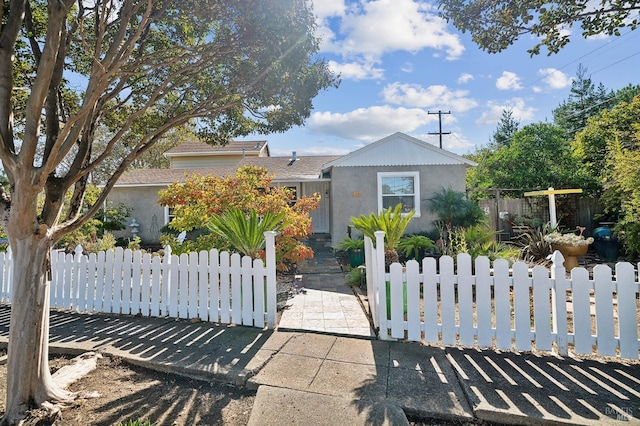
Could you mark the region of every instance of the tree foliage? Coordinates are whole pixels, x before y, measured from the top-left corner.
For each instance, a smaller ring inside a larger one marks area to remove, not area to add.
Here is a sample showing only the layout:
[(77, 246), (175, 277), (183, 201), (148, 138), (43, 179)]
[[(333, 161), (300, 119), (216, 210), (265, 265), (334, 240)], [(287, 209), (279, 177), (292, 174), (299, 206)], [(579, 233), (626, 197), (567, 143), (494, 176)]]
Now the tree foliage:
[(592, 192), (597, 189), (598, 183), (572, 154), (570, 144), (564, 131), (557, 126), (547, 123), (536, 123), (525, 126), (514, 134), (511, 145), (498, 148), (493, 151), (488, 151), (475, 172), (476, 187), (483, 188), (500, 188), (519, 189), (520, 193), (514, 191), (513, 195), (517, 196), (528, 190), (545, 189), (551, 186), (555, 188), (581, 188), (587, 192)]
[(492, 136), (494, 145), (497, 147), (506, 146), (510, 145), (513, 138), (514, 133), (518, 130), (520, 123), (513, 116), (513, 111), (510, 107), (502, 111), (501, 119), (495, 131)]
[[(0, 193), (0, 223), (7, 232), (16, 263), (13, 274), (13, 297), (8, 354), (8, 397), (4, 423), (16, 423), (27, 407), (40, 406), (46, 401), (57, 403), (69, 402), (74, 396), (55, 384), (48, 369), (48, 286), (46, 275), (50, 248), (59, 240), (91, 219), (99, 210), (117, 179), (137, 158), (146, 153), (173, 128), (194, 123), (200, 136), (212, 143), (221, 143), (240, 135), (286, 131), (310, 115), (314, 95), (338, 83), (324, 60), (315, 56), (320, 42), (314, 35), (315, 19), (305, 0), (145, 0), (107, 0), (91, 2), (67, 0), (5, 0), (0, 11), (0, 156), (11, 190)], [(112, 157), (120, 159), (105, 177), (103, 189), (91, 205), (84, 204), (88, 177)], [(68, 207), (63, 209), (67, 193), (71, 193)]]
[(520, 1), (500, 0), (489, 1), (483, 0), (439, 0), (441, 15), (461, 31), (470, 33), (474, 42), (481, 48), (491, 53), (496, 53), (506, 49), (522, 36), (529, 34), (537, 41), (528, 52), (532, 55), (540, 54), (543, 45), (547, 50), (549, 55), (556, 53), (570, 41), (571, 36), (564, 30), (579, 26), (582, 37), (587, 37), (598, 34), (619, 35), (621, 29), (627, 27), (633, 30), (637, 28), (639, 22), (638, 13), (640, 6), (636, 0), (615, 0), (596, 2), (585, 0), (548, 1), (526, 0)]
[(569, 139), (573, 139), (575, 133), (581, 130), (586, 126), (588, 118), (593, 116), (599, 114), (601, 110), (608, 108), (615, 104), (616, 100), (615, 94), (611, 91), (607, 91), (601, 83), (596, 87), (587, 73), (587, 69), (580, 65), (576, 73), (576, 77), (572, 82), (569, 97), (553, 110), (554, 123), (566, 131)]
[(617, 221), (615, 231), (630, 255), (640, 255), (640, 98), (638, 94), (631, 102), (621, 102), (611, 110), (604, 110), (597, 116), (590, 118), (585, 129), (577, 134), (574, 149), (577, 156), (584, 164), (585, 168), (597, 178), (602, 186), (600, 197), (606, 219)]
[(285, 216), (283, 224), (276, 239), (276, 252), (279, 270), (287, 270), (299, 261), (311, 257), (314, 252), (301, 241), (306, 238), (311, 228), (310, 212), (318, 207), (319, 195), (298, 198), (293, 204), (293, 193), (286, 187), (272, 187), (272, 178), (264, 167), (246, 166), (237, 170), (235, 175), (225, 177), (207, 176), (193, 176), (187, 179), (185, 183), (175, 183), (159, 193), (159, 204), (173, 207), (175, 216), (168, 226), (175, 231), (196, 231), (197, 236), (179, 245), (174, 238), (163, 239), (170, 244), (176, 253), (194, 250), (207, 250), (213, 248), (232, 248), (227, 239), (221, 237), (219, 233), (210, 234), (202, 232), (214, 215), (221, 215), (228, 211), (237, 210), (248, 216), (254, 211), (259, 215), (272, 214)]

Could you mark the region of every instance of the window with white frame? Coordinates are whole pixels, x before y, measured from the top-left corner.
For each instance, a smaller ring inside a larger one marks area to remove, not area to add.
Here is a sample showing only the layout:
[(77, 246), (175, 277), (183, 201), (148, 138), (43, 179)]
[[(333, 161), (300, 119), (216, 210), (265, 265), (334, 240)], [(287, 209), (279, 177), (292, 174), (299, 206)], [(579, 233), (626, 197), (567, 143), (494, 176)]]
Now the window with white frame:
[(165, 206), (164, 207), (164, 224), (166, 225), (173, 220), (175, 216), (173, 207)]
[(415, 216), (420, 216), (420, 202), (419, 197), (420, 193), (419, 184), (419, 172), (380, 172), (377, 174), (378, 180), (378, 207), (379, 211), (390, 208), (394, 209), (397, 204), (402, 204), (403, 212), (407, 213), (413, 209), (415, 212)]

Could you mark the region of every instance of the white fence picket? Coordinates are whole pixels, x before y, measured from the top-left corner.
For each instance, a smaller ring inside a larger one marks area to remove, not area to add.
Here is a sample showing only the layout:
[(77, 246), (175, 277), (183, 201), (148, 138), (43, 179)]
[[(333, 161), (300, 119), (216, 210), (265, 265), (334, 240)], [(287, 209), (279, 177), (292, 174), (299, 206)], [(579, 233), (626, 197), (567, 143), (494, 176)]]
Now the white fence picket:
[(425, 341), (429, 342), (436, 342), (439, 340), (438, 335), (439, 331), (438, 310), (438, 285), (437, 264), (435, 259), (431, 258), (426, 258), (422, 261), (424, 276), (423, 280), (424, 296), (424, 313), (425, 317), (424, 324)]
[(179, 276), (177, 284), (178, 284), (178, 297), (177, 301), (178, 305), (178, 317), (185, 319), (189, 317), (188, 305), (189, 301), (188, 297), (189, 293), (189, 255), (186, 253), (182, 253), (179, 258)]
[(422, 337), (422, 329), (420, 319), (420, 285), (419, 266), (418, 262), (414, 260), (407, 261), (406, 270), (407, 283), (406, 286), (406, 301), (407, 311), (408, 331), (407, 336), (409, 340), (420, 341)]
[[(598, 354), (639, 360), (640, 345), (638, 317), (640, 290), (638, 271), (640, 264), (617, 263), (615, 276), (607, 265), (595, 266), (592, 280), (585, 268), (574, 268), (568, 279), (560, 252), (553, 253), (551, 270), (537, 265), (531, 271), (525, 263), (517, 262), (511, 268), (505, 259), (497, 259), (492, 265), (487, 257), (478, 257), (475, 262), (475, 272), (471, 270), (470, 258), (466, 253), (457, 257), (455, 271), (453, 259), (443, 255), (438, 262), (432, 258), (424, 258), (420, 264), (413, 261), (407, 262), (404, 273), (400, 264), (391, 264), (388, 274), (380, 263), (384, 258), (384, 233), (377, 231), (375, 247), (370, 239), (365, 238), (365, 250), (371, 250), (366, 257), (368, 298), (372, 312), (377, 311), (380, 319), (380, 339), (391, 337), (438, 344), (491, 347), (507, 350), (555, 350), (561, 355), (567, 355), (570, 343), (575, 353), (592, 354), (595, 348)], [(387, 281), (389, 285), (389, 302), (391, 318), (387, 318)], [(416, 316), (416, 307), (422, 303), (423, 315)], [(572, 319), (572, 328), (568, 327), (568, 319)], [(406, 313), (403, 306), (406, 298)]]
[(404, 329), (403, 325), (404, 315), (404, 311), (403, 307), (404, 301), (404, 282), (402, 274), (402, 265), (398, 263), (393, 263), (390, 268), (389, 283), (390, 292), (398, 296), (389, 300), (390, 306), (391, 332), (391, 338), (404, 338)]
[(227, 252), (221, 252), (220, 257), (220, 322), (225, 323), (230, 323), (231, 321), (230, 317), (231, 309), (231, 294), (230, 289), (231, 283), (230, 279), (231, 275), (230, 254)]
[(497, 259), (494, 263), (494, 290), (496, 341), (496, 345), (499, 349), (510, 350), (512, 345), (511, 320), (511, 309), (512, 309), (510, 297), (511, 289), (511, 280), (508, 262), (504, 259)]
[(457, 256), (458, 284), (458, 305), (459, 327), (460, 344), (466, 346), (474, 346), (475, 334), (473, 316), (473, 279), (471, 263), (472, 260), (470, 255), (466, 253), (462, 253)]
[(490, 273), (490, 263), (488, 258), (484, 257), (480, 257), (475, 260), (476, 286), (476, 301), (477, 323), (477, 333), (478, 345), (481, 347), (491, 347), (493, 343), (493, 337), (494, 337), (491, 312), (492, 308), (492, 296), (491, 298), (492, 285)]
[[(514, 314), (515, 336), (515, 346), (516, 350), (529, 350), (531, 347), (531, 311), (530, 313), (531, 299), (530, 292), (532, 287), (527, 265), (522, 263), (513, 265), (512, 269), (513, 273), (513, 298)], [(533, 283), (536, 288), (538, 283)], [(549, 302), (547, 297), (547, 303)]]
[(263, 263), (261, 259), (255, 259), (253, 262), (253, 281), (254, 285), (253, 300), (253, 310), (252, 314), (253, 320), (253, 325), (256, 327), (263, 328), (265, 324), (266, 298), (265, 300), (266, 272)]
[[(129, 312), (131, 314), (138, 314), (142, 312), (141, 308), (142, 298), (142, 288), (144, 287), (148, 289), (148, 284), (143, 286), (141, 282), (142, 274), (142, 253), (136, 250), (133, 254), (131, 282), (131, 302)], [(143, 316), (148, 316), (148, 312), (147, 314)]]
[(214, 249), (209, 252), (210, 263), (209, 261), (209, 302), (210, 306), (209, 313), (209, 321), (214, 322), (222, 321), (220, 317), (220, 259), (218, 250)]
[[(162, 292), (161, 286), (165, 284), (162, 280), (163, 273), (162, 270), (162, 259), (158, 256), (154, 256), (151, 261), (151, 268), (150, 272), (145, 271), (143, 275), (143, 282), (151, 282), (151, 297), (149, 309), (150, 309), (150, 316), (155, 317), (159, 317), (162, 313), (166, 312), (161, 308), (164, 302), (161, 297)], [(151, 279), (147, 278), (147, 273), (150, 273)]]
[(443, 255), (440, 259), (440, 290), (441, 312), (440, 312), (442, 323), (441, 330), (443, 343), (449, 345), (456, 345), (456, 340), (455, 312), (456, 310), (455, 296), (456, 288), (456, 277), (454, 273), (454, 263), (453, 258)]
[(180, 278), (180, 258), (176, 255), (172, 255), (170, 260), (167, 265), (169, 278), (170, 287), (168, 292), (169, 296), (167, 303), (169, 315), (171, 317), (179, 317), (179, 306), (180, 300), (179, 296)]
[(208, 274), (209, 264), (209, 253), (203, 250), (198, 253), (198, 290), (197, 294), (198, 312), (198, 317), (204, 321), (209, 321), (209, 303), (208, 296), (209, 290), (208, 288), (210, 279)]
[(198, 264), (199, 254), (196, 252), (191, 252), (189, 255), (188, 280), (188, 314), (189, 318), (197, 318), (199, 313), (198, 300), (198, 288), (199, 280), (198, 276), (199, 270)]
[(231, 312), (232, 318), (231, 322), (235, 324), (241, 324), (242, 320), (242, 315), (241, 308), (242, 310), (241, 277), (241, 256), (237, 253), (233, 253), (231, 256)]
[(95, 285), (94, 306), (94, 310), (98, 312), (102, 312), (104, 308), (104, 286), (106, 270), (105, 264), (106, 254), (103, 250), (97, 253), (96, 270), (96, 281)]
[(637, 307), (636, 296), (637, 291), (635, 283), (635, 272), (632, 264), (628, 263), (620, 263), (616, 265), (616, 273), (617, 285), (616, 292), (617, 296), (618, 330), (620, 354), (622, 358), (634, 358), (638, 356), (639, 345), (638, 342), (638, 321), (636, 311)]
[(253, 291), (252, 260), (249, 256), (244, 256), (241, 261), (241, 291), (242, 295), (241, 297), (242, 307), (241, 309), (242, 317), (241, 321), (242, 325), (253, 325)]
[[(552, 325), (551, 320), (551, 295), (549, 275), (549, 271), (545, 268), (541, 266), (536, 266), (533, 270), (533, 305), (535, 336), (535, 345), (536, 349), (546, 351), (551, 351), (552, 347), (552, 342), (551, 329)], [(565, 302), (564, 304), (565, 308), (560, 314), (566, 317), (566, 291), (563, 295)], [(531, 344), (531, 339), (529, 339), (529, 347), (522, 350), (530, 350)], [(517, 263), (514, 267), (519, 264), (524, 265), (523, 263)]]
[[(139, 309), (132, 313), (141, 315), (146, 317), (152, 315), (150, 311), (151, 299), (151, 292), (155, 289), (154, 284), (151, 279), (151, 275), (152, 261), (150, 253), (145, 253), (141, 258), (140, 268), (136, 268), (137, 273), (134, 276), (134, 280), (136, 279), (140, 281), (139, 285), (135, 285), (140, 295)], [(159, 301), (156, 301), (155, 307), (159, 307)]]
[(597, 265), (593, 271), (595, 287), (595, 300), (596, 318), (597, 340), (597, 349), (599, 355), (610, 356), (615, 356), (615, 346), (613, 308), (613, 288), (611, 272), (611, 268), (606, 265)]

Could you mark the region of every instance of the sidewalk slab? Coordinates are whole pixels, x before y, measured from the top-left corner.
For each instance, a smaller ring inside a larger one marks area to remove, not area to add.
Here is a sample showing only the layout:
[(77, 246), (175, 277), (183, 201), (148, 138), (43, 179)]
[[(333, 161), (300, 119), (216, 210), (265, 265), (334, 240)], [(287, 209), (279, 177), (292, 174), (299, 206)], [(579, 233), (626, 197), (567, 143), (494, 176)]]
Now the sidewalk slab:
[(448, 359), (457, 371), (460, 381), (477, 417), (487, 421), (514, 424), (620, 425), (640, 424), (640, 363), (630, 364), (600, 360), (565, 358), (550, 355), (540, 356), (529, 353), (518, 354), (509, 352), (447, 348)]
[(356, 425), (405, 426), (410, 425), (402, 409), (389, 403), (374, 403), (349, 399), (269, 386), (261, 386), (258, 390), (248, 425), (253, 426), (274, 425), (283, 424), (299, 426), (333, 426)]

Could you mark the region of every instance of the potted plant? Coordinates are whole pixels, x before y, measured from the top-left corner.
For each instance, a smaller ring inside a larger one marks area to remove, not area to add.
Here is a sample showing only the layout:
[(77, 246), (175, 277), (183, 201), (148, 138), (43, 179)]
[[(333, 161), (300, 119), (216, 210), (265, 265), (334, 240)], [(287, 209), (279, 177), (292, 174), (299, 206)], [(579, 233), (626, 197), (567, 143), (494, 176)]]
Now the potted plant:
[(360, 238), (354, 239), (347, 237), (341, 241), (337, 247), (340, 250), (346, 251), (348, 254), (348, 258), (349, 264), (352, 268), (356, 268), (364, 263), (364, 239)]
[(560, 251), (565, 259), (564, 265), (567, 272), (578, 266), (578, 257), (586, 255), (589, 245), (595, 240), (591, 237), (586, 238), (583, 234), (585, 227), (577, 226), (578, 234), (572, 233), (567, 233), (563, 234), (557, 231), (551, 232), (544, 237), (545, 241), (551, 244), (552, 249)]

